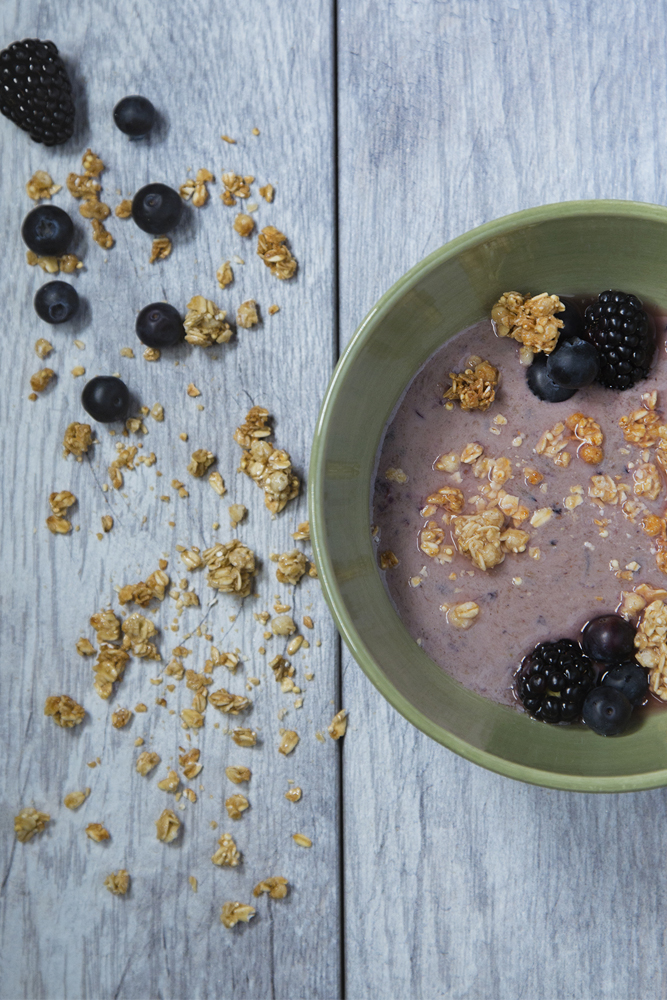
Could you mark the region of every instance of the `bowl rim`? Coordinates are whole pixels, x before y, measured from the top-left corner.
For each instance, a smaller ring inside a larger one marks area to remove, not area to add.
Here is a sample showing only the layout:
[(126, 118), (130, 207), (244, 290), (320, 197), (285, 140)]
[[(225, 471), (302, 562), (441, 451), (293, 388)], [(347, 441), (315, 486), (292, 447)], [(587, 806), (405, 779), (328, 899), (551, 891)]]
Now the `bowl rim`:
[(387, 290), (365, 316), (339, 359), (324, 396), (316, 424), (309, 468), (308, 499), (312, 545), (322, 589), (338, 630), (356, 662), (379, 692), (405, 719), (430, 738), (468, 760), (498, 774), (528, 783), (560, 790), (587, 792), (617, 792), (645, 790), (667, 785), (667, 769), (635, 774), (596, 777), (558, 774), (511, 761), (473, 746), (433, 722), (409, 702), (386, 677), (357, 630), (343, 600), (327, 547), (324, 526), (324, 490), (327, 441), (331, 432), (330, 417), (335, 400), (368, 337), (400, 298), (426, 274), (442, 262), (493, 237), (500, 236), (519, 227), (579, 216), (615, 216), (667, 223), (667, 207), (646, 202), (606, 199), (553, 203), (519, 211), (478, 226), (441, 246), (411, 268)]

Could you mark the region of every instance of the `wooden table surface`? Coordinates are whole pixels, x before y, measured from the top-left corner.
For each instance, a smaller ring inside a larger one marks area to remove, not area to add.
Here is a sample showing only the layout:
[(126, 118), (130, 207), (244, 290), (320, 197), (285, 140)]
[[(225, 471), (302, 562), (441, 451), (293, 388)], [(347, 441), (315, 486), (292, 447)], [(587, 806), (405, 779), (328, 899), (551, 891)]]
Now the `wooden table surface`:
[[(75, 87), (79, 123), (72, 141), (50, 150), (34, 144), (5, 119), (0, 120), (3, 337), (0, 408), (3, 432), (2, 551), (2, 742), (5, 776), (1, 822), (0, 995), (7, 998), (397, 998), (651, 1000), (667, 996), (662, 863), (667, 822), (665, 791), (591, 797), (530, 787), (481, 770), (425, 738), (388, 707), (340, 644), (316, 581), (306, 576), (295, 589), (277, 583), (270, 555), (293, 548), (291, 533), (307, 515), (305, 490), (273, 521), (254, 483), (236, 472), (240, 452), (231, 435), (252, 404), (265, 405), (275, 417), (275, 435), (305, 482), (314, 421), (337, 355), (380, 294), (427, 253), (476, 225), (529, 206), (584, 197), (667, 202), (667, 13), (664, 3), (608, 0), (261, 0), (106, 4), (7, 0), (0, 7), (0, 46), (25, 37), (53, 38), (65, 58)], [(208, 205), (187, 210), (170, 258), (149, 266), (150, 237), (112, 215), (113, 249), (98, 247), (65, 187), (53, 200), (73, 214), (84, 270), (72, 278), (86, 306), (74, 324), (45, 328), (30, 303), (45, 274), (26, 265), (19, 227), (31, 204), (23, 186), (35, 169), (47, 169), (61, 185), (89, 146), (105, 161), (102, 198), (113, 206), (151, 180), (178, 186), (202, 166), (215, 173)], [(74, 650), (93, 612), (118, 602), (115, 588), (144, 579), (165, 557), (175, 586), (187, 576), (202, 605), (184, 611), (173, 633), (174, 602), (168, 596), (155, 612), (162, 663), (133, 659), (113, 700), (101, 701), (93, 690), (91, 663)], [(164, 406), (164, 423), (145, 418), (149, 434), (131, 437), (158, 461), (126, 472), (123, 489), (102, 491), (117, 439), (99, 427), (99, 441), (81, 464), (62, 458), (61, 440), (69, 422), (84, 419), (74, 365), (123, 376), (138, 404)], [(136, 311), (164, 298), (181, 309), (199, 293), (233, 314), (245, 298), (259, 301), (263, 323), (208, 351), (184, 345), (146, 363), (133, 331)], [(249, 676), (259, 677), (248, 722), (261, 737), (255, 749), (237, 748), (226, 731), (229, 720), (209, 706), (203, 730), (185, 733), (178, 714), (193, 695), (184, 684), (153, 686), (178, 643), (193, 650), (185, 665), (201, 672), (212, 643), (242, 652), (236, 676), (216, 667), (213, 684), (244, 695)], [(255, 597), (243, 604), (207, 588), (203, 572), (186, 573), (175, 546), (206, 546), (233, 538), (226, 507), (244, 502), (250, 513), (236, 533), (261, 559)], [(278, 282), (255, 255), (256, 242), (231, 230), (236, 211), (219, 200), (224, 170), (252, 175), (257, 224), (284, 230), (300, 266), (296, 280)], [(298, 621), (311, 615), (310, 648), (293, 656), (304, 707), (275, 683), (267, 661), (285, 648), (282, 639), (265, 640), (252, 612), (272, 609), (277, 594)], [(131, 92), (147, 95), (160, 111), (160, 125), (149, 141), (129, 142), (112, 124), (114, 102)], [(175, 801), (156, 786), (185, 745), (201, 747), (202, 773), (192, 782), (198, 802)], [(68, 692), (88, 710), (84, 726), (59, 730), (42, 714), (45, 697)], [(223, 801), (237, 789), (224, 776), (229, 763), (251, 766), (250, 808), (237, 823), (228, 819)], [(65, 489), (77, 496), (71, 536), (52, 536), (45, 527), (50, 492)], [(212, 450), (229, 491), (223, 499), (185, 470), (193, 449)], [(51, 340), (57, 381), (35, 402), (28, 401), (30, 375), (42, 366), (32, 347), (40, 335)], [(14, 841), (13, 816), (31, 803), (52, 816), (46, 831), (25, 845)], [(209, 859), (224, 831), (232, 832), (244, 859), (237, 869), (214, 867)], [(257, 917), (227, 931), (218, 920), (226, 900), (254, 901)], [(154, 822), (167, 805), (176, 809), (184, 828), (172, 846), (156, 840)], [(290, 880), (286, 900), (252, 899), (253, 885), (272, 874)], [(135, 773), (138, 736), (163, 759), (147, 778)], [(120, 867), (133, 876), (127, 897), (109, 895), (102, 880)], [(325, 728), (341, 706), (350, 711), (347, 735), (334, 744)], [(238, 256), (234, 283), (221, 291), (214, 276), (220, 262)], [(147, 704), (124, 730), (110, 727), (112, 710)], [(289, 758), (277, 753), (281, 727), (296, 729), (301, 741)], [(63, 807), (64, 794), (90, 785), (91, 795), (75, 813)], [(90, 822), (106, 824), (112, 838), (100, 845), (84, 835)], [(291, 779), (304, 790), (298, 804), (283, 798)], [(273, 205), (258, 198), (258, 186), (275, 185)], [(111, 513), (115, 527), (99, 541), (102, 515)], [(298, 831), (314, 841), (309, 851), (293, 843)], [(179, 499), (171, 479), (185, 481), (190, 495)]]

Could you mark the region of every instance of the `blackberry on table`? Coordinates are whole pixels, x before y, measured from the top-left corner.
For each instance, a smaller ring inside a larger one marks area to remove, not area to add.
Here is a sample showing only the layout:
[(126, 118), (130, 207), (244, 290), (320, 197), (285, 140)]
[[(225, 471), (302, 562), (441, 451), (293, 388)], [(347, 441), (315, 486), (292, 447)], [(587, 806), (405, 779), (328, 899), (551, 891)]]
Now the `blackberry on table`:
[(14, 42), (0, 53), (0, 110), (4, 116), (13, 121), (35, 141), (50, 146), (66, 142), (73, 135), (75, 111), (71, 93), (71, 84), (64, 65), (53, 42), (34, 39), (26, 39), (19, 42)]
[(585, 309), (585, 337), (599, 350), (600, 360), (599, 382), (606, 387), (619, 390), (631, 388), (637, 382), (647, 377), (655, 348), (654, 332), (641, 302), (636, 296), (619, 291), (609, 290), (600, 294), (597, 300)]
[(584, 654), (579, 643), (570, 639), (562, 639), (555, 642), (540, 643), (523, 662), (517, 681), (517, 691), (520, 700), (529, 714), (547, 723), (572, 722), (580, 716), (584, 700), (595, 684), (595, 672), (592, 660)]

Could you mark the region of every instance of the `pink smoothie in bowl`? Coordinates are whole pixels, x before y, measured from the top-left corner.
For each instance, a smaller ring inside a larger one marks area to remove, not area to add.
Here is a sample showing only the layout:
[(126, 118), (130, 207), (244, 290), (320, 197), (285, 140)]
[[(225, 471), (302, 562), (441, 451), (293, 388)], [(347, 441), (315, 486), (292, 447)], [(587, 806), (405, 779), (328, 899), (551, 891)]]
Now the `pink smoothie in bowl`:
[[(654, 314), (649, 321), (656, 346), (648, 376), (622, 392), (595, 381), (562, 402), (542, 401), (527, 386), (526, 349), (510, 337), (500, 337), (490, 317), (457, 334), (436, 351), (411, 381), (387, 425), (378, 452), (372, 502), (372, 531), (380, 569), (393, 606), (414, 639), (435, 663), (462, 685), (492, 701), (525, 711), (517, 695), (517, 672), (539, 643), (581, 639), (581, 630), (590, 619), (616, 612), (640, 631), (629, 657), (644, 668), (651, 687), (643, 705), (660, 705), (667, 695), (663, 618), (667, 622), (665, 510), (667, 495), (666, 317)], [(489, 408), (464, 408), (458, 398), (444, 398), (455, 374), (473, 370), (484, 361), (499, 373)], [(594, 664), (596, 685), (614, 663)]]

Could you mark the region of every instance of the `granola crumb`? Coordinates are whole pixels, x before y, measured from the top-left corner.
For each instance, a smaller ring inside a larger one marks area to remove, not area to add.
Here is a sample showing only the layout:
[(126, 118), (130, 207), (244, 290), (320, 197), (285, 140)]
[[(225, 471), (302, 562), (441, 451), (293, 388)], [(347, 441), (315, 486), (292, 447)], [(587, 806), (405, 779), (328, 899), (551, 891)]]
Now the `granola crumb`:
[(71, 371), (72, 376), (76, 378), (76, 377), (80, 377), (84, 375), (86, 370), (84, 366), (79, 365), (74, 367)]
[(77, 460), (81, 462), (83, 454), (87, 453), (93, 442), (91, 425), (74, 422), (69, 424), (65, 432), (63, 443), (63, 457), (67, 457), (68, 453), (74, 455)]
[(229, 513), (232, 531), (243, 521), (247, 514), (247, 508), (241, 504), (232, 504), (229, 508)]
[(275, 191), (274, 186), (269, 183), (268, 182), (265, 186), (260, 186), (259, 191), (261, 197), (268, 203), (272, 203), (274, 199), (274, 195)]
[(293, 802), (297, 802), (301, 799), (302, 795), (302, 791), (300, 787), (296, 786), (296, 787), (291, 788), (286, 792), (284, 796), (288, 801)]
[(95, 655), (95, 649), (91, 642), (85, 637), (80, 637), (75, 646), (79, 655), (84, 656)]
[(181, 823), (173, 811), (165, 808), (156, 822), (156, 833), (157, 839), (165, 843), (170, 843), (174, 841), (178, 835)]
[(167, 236), (162, 236), (154, 239), (152, 243), (149, 259), (149, 263), (152, 264), (160, 260), (166, 259), (171, 253), (173, 248), (171, 240)]
[(312, 840), (306, 836), (300, 833), (295, 833), (297, 834), (292, 835), (292, 838), (299, 847), (308, 848), (312, 847)]
[(123, 868), (115, 872), (110, 873), (104, 881), (104, 885), (113, 895), (126, 895), (130, 882), (130, 877), (128, 871)]
[(231, 267), (230, 262), (227, 260), (221, 264), (216, 273), (216, 277), (219, 287), (223, 289), (232, 283), (234, 279), (233, 271)]
[(55, 184), (48, 172), (41, 170), (37, 170), (25, 185), (28, 196), (35, 201), (46, 199), (50, 200), (52, 196), (62, 189), (62, 185)]
[(280, 307), (276, 304), (272, 304), (271, 306), (270, 304), (268, 311), (269, 315), (273, 315), (277, 314), (280, 310)]
[(259, 317), (257, 309), (257, 305), (254, 299), (250, 299), (243, 302), (238, 308), (236, 317), (237, 325), (243, 328), (248, 329), (259, 323)]
[(257, 253), (275, 276), (281, 280), (286, 280), (292, 278), (296, 272), (298, 264), (287, 247), (285, 235), (272, 226), (261, 229), (258, 239)]
[(135, 770), (143, 776), (147, 775), (160, 763), (161, 759), (157, 753), (149, 751), (143, 751), (137, 759)]
[(275, 876), (265, 879), (256, 885), (253, 891), (253, 896), (258, 897), (264, 893), (268, 893), (271, 899), (281, 899), (286, 897), (288, 889), (288, 881), (283, 877)]
[(131, 719), (132, 713), (128, 708), (117, 708), (112, 715), (112, 726), (117, 729), (124, 728)]
[(223, 905), (220, 919), (222, 924), (229, 929), (233, 928), (238, 922), (242, 921), (246, 923), (256, 914), (256, 909), (248, 904), (243, 904), (237, 901), (232, 902), (227, 902)]
[(102, 527), (104, 532), (106, 533), (110, 532), (113, 526), (113, 517), (110, 515), (103, 515), (101, 518)]
[(189, 876), (188, 881), (194, 893), (196, 893), (198, 889), (198, 882), (196, 876)]
[[(110, 249), (115, 245), (115, 240), (105, 227), (102, 222), (95, 218), (92, 219), (93, 241), (104, 249)], [(80, 211), (85, 207), (82, 204)]]
[(294, 730), (284, 730), (282, 733), (282, 738), (278, 748), (278, 752), (285, 756), (286, 756), (293, 752), (299, 741), (299, 736)]
[(224, 134), (220, 136), (222, 140), (229, 144), (236, 144), (236, 140), (232, 138), (225, 134)]
[(232, 734), (232, 738), (236, 745), (244, 747), (251, 747), (257, 745), (257, 734), (252, 729), (246, 728), (238, 728), (233, 730)]
[(161, 790), (169, 793), (173, 793), (177, 791), (180, 784), (180, 779), (177, 773), (173, 770), (169, 770), (167, 777), (160, 781), (158, 783), (157, 787)]
[(34, 808), (29, 806), (22, 809), (14, 818), (14, 829), (17, 840), (22, 843), (28, 842), (35, 835), (42, 832), (50, 820), (50, 815), (39, 811)]
[(87, 837), (95, 842), (101, 842), (110, 839), (110, 835), (107, 829), (101, 823), (89, 823), (86, 828), (86, 833)]
[(233, 820), (240, 820), (243, 812), (249, 808), (249, 801), (243, 794), (236, 794), (225, 799), (225, 804), (229, 817)]
[(30, 377), (30, 385), (34, 392), (39, 393), (45, 391), (48, 386), (56, 376), (56, 374), (51, 368), (44, 368), (39, 371)]
[(54, 349), (52, 344), (44, 338), (39, 338), (35, 343), (34, 348), (37, 355), (42, 359), (46, 358)]
[(87, 787), (85, 790), (68, 793), (63, 800), (64, 805), (69, 809), (74, 811), (80, 807), (86, 799), (90, 793), (90, 787)]
[(200, 390), (196, 386), (194, 383), (189, 383), (186, 391), (188, 396), (192, 398), (198, 398), (201, 394)]
[(44, 715), (53, 717), (55, 724), (63, 728), (70, 728), (78, 725), (82, 723), (85, 716), (85, 709), (79, 704), (67, 695), (47, 697), (44, 709)]
[(251, 772), (249, 768), (240, 766), (227, 766), (225, 769), (226, 777), (235, 784), (238, 784), (250, 781), (251, 777)]
[(245, 213), (238, 213), (234, 221), (233, 227), (236, 232), (243, 237), (249, 237), (255, 228), (255, 223), (251, 216)]
[(114, 214), (119, 218), (124, 219), (130, 218), (132, 214), (132, 201), (128, 199), (124, 199), (116, 206)]
[(135, 713), (139, 714), (143, 714), (148, 711), (147, 706), (141, 702), (136, 704), (134, 709)]
[(214, 864), (220, 867), (237, 867), (241, 860), (241, 856), (233, 837), (228, 833), (224, 833), (218, 841), (218, 847), (211, 859)]
[(347, 727), (347, 710), (344, 709), (335, 714), (328, 728), (329, 735), (336, 741), (345, 735)]
[(386, 570), (394, 568), (400, 564), (398, 558), (392, 550), (388, 549), (380, 553), (379, 558), (379, 565), (382, 570)]
[[(215, 457), (212, 452), (202, 448), (197, 450), (192, 453), (190, 462), (187, 467), (187, 471), (195, 478), (202, 478), (206, 472), (215, 461)], [(190, 395), (189, 389), (188, 394)]]
[(479, 613), (479, 605), (475, 602), (471, 601), (452, 606), (442, 605), (441, 610), (445, 611), (447, 622), (454, 627), (462, 630), (466, 630), (472, 626), (477, 620)]

